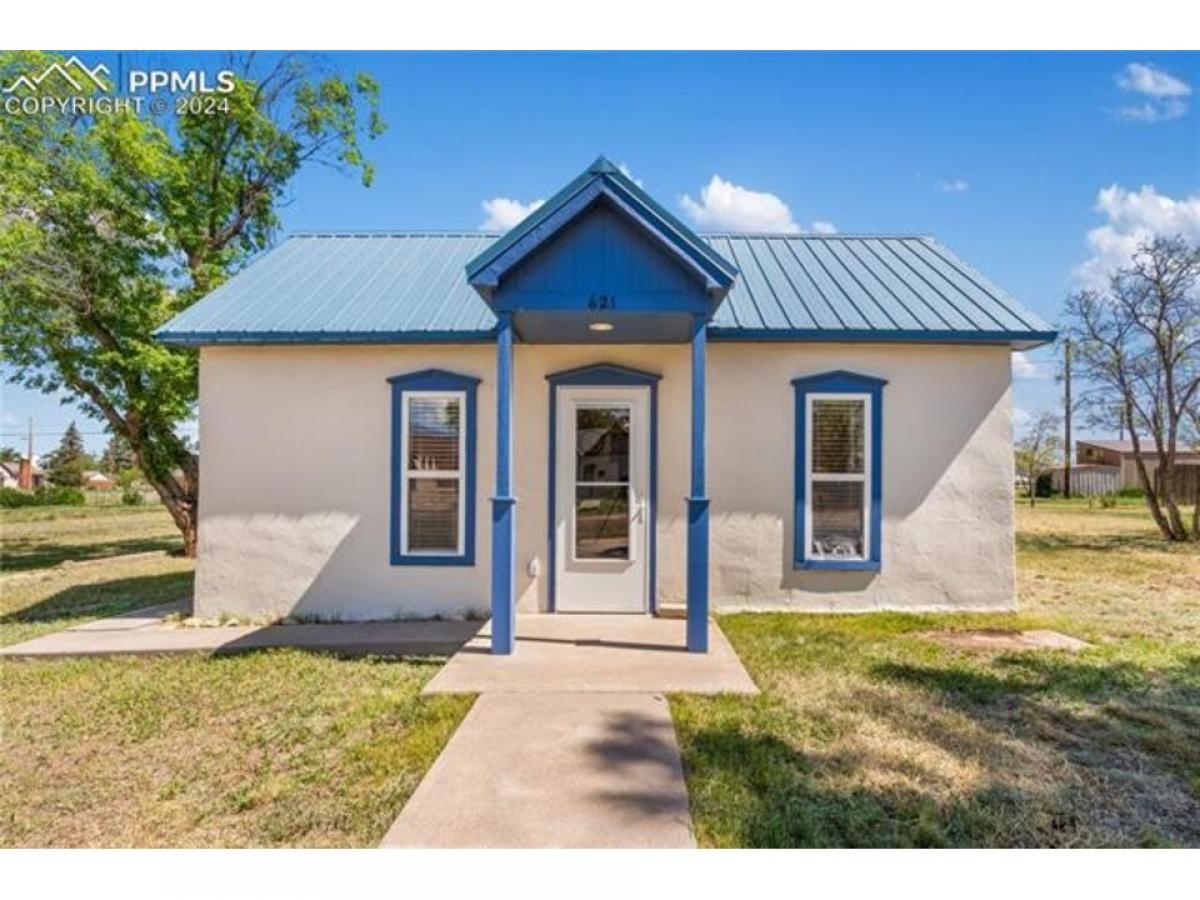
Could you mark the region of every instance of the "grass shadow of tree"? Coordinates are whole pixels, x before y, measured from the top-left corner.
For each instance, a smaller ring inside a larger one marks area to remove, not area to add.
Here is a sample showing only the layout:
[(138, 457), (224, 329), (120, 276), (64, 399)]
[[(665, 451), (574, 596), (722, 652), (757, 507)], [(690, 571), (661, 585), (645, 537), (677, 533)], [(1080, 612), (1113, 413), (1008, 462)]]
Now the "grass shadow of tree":
[(42, 623), (66, 619), (106, 617), (191, 596), (193, 575), (192, 571), (181, 571), (73, 585), (24, 607), (0, 615), (0, 625)]

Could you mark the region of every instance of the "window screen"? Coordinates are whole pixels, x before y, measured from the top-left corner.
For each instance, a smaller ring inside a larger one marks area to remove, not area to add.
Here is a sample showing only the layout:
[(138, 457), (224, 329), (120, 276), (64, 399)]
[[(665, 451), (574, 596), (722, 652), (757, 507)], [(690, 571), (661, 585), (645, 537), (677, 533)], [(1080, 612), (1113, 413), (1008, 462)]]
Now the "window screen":
[(810, 509), (807, 518), (809, 553), (813, 559), (836, 559), (861, 560), (867, 557), (868, 498), (866, 482), (868, 446), (868, 398), (840, 396), (836, 398), (811, 397), (809, 403), (809, 432), (811, 438), (807, 477)]
[(463, 429), (463, 401), (461, 395), (413, 393), (406, 394), (405, 415), (405, 458), (404, 503), (406, 551), (416, 553), (458, 553), (461, 549), (463, 484), (462, 457)]

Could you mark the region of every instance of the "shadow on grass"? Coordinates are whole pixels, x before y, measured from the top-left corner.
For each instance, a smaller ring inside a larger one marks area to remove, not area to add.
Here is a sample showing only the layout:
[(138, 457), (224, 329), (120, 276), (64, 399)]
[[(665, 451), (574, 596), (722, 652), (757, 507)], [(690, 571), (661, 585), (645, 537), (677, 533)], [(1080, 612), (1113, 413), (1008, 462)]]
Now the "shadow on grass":
[(83, 562), (143, 552), (180, 550), (181, 543), (178, 538), (170, 536), (135, 538), (73, 544), (51, 542), (7, 541), (0, 556), (0, 572), (16, 572), (53, 567), (64, 562)]
[[(1048, 842), (1028, 809), (1048, 805), (1045, 797), (1034, 798), (998, 777), (947, 802), (914, 787), (847, 785), (846, 776), (895, 765), (860, 754), (829, 754), (802, 752), (772, 734), (729, 726), (704, 729), (688, 736), (685, 762), (694, 806), (712, 806), (698, 815), (702, 839), (730, 846), (781, 848), (810, 847), (911, 847), (1034, 846)], [(1051, 790), (1050, 806), (1058, 806), (1054, 794), (1065, 789)], [(1063, 828), (1076, 823), (1063, 821)]]
[(1016, 540), (1018, 549), (1024, 551), (1050, 553), (1085, 551), (1111, 552), (1133, 550), (1158, 552), (1168, 554), (1180, 552), (1195, 552), (1195, 544), (1167, 541), (1157, 534), (1145, 533), (1134, 534), (1124, 533), (1107, 534), (1101, 533), (1075, 533), (1063, 531), (1050, 533), (1018, 533)]
[(193, 572), (185, 571), (96, 582), (72, 586), (23, 608), (12, 611), (0, 616), (0, 625), (25, 624), (80, 618), (102, 618), (191, 596)]

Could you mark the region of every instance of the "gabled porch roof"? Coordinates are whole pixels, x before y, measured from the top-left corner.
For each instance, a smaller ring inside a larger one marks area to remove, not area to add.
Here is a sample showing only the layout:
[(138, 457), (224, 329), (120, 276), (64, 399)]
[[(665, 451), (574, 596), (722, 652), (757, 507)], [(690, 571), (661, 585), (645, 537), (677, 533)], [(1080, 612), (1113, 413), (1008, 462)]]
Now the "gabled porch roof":
[(735, 266), (654, 200), (651, 196), (605, 157), (600, 156), (591, 166), (466, 265), (467, 282), (488, 301), (505, 275), (521, 263), (595, 203), (606, 201), (637, 223), (646, 235), (656, 240), (660, 247), (703, 281), (706, 290), (718, 302), (728, 293), (738, 272)]

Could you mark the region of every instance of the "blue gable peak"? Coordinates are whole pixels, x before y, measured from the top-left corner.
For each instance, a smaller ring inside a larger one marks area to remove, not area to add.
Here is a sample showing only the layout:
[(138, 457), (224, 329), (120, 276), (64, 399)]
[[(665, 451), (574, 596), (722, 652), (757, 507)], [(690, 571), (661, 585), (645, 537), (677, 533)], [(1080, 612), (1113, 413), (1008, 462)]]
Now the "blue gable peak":
[(615, 165), (602, 154), (591, 164), (587, 171), (594, 174), (610, 174), (620, 171), (619, 167)]
[(656, 201), (602, 154), (589, 167), (492, 245), (472, 259), (466, 266), (467, 282), (488, 302), (505, 275), (598, 203), (606, 203), (698, 279), (713, 302), (718, 304), (732, 287), (738, 271), (734, 265)]

